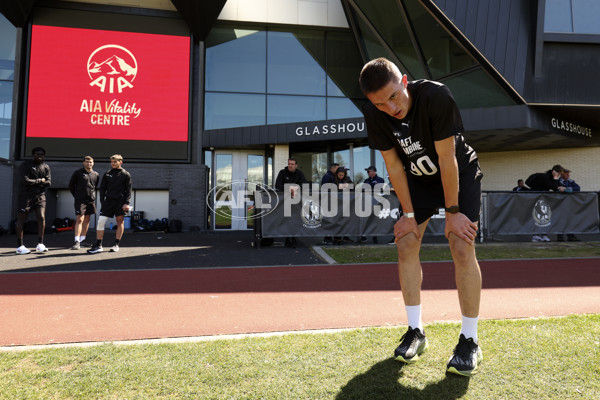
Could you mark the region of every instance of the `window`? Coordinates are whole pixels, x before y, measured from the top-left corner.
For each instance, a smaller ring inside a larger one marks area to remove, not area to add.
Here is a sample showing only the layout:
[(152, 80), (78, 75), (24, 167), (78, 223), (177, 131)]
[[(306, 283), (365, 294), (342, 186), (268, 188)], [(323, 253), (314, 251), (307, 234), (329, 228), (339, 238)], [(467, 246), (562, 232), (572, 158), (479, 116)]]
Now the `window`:
[(442, 82), (449, 86), (460, 108), (481, 107), (493, 107), (501, 105), (511, 105), (515, 103), (501, 86), (479, 66), (476, 59), (455, 38), (447, 29), (434, 18), (421, 2), (402, 0), (355, 0), (349, 3), (351, 16), (355, 22), (360, 44), (368, 59), (385, 57), (396, 63), (401, 71), (409, 76), (409, 80), (428, 79)]
[(351, 32), (332, 32), (310, 29), (271, 30), (265, 29), (261, 30), (239, 27), (217, 27), (212, 30), (206, 42), (205, 107), (204, 129), (223, 129), (239, 127), (362, 117), (360, 109), (362, 94), (358, 85), (357, 73), (362, 66), (362, 61)]
[(600, 16), (600, 2), (596, 0), (546, 0), (544, 27), (545, 32), (588, 34), (600, 34), (600, 26), (598, 23)]
[(16, 42), (16, 28), (2, 15), (0, 15), (0, 158), (8, 159), (10, 154), (10, 136), (12, 116), (14, 78), (14, 69)]
[(266, 32), (262, 31), (237, 29), (216, 29), (207, 40), (206, 61), (206, 83), (205, 87), (207, 91), (245, 92), (250, 93), (264, 93), (266, 84)]

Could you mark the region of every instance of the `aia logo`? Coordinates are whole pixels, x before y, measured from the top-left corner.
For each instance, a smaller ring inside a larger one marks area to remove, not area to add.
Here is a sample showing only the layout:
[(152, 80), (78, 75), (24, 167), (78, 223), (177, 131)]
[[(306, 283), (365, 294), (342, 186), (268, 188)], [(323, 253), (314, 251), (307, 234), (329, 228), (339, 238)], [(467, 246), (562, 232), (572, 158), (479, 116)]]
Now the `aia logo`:
[(136, 76), (138, 67), (137, 62), (133, 54), (127, 49), (119, 45), (109, 44), (97, 48), (90, 56), (87, 63), (87, 68), (88, 74), (91, 80), (90, 86), (95, 86), (99, 87), (101, 92), (115, 93), (115, 91), (122, 93), (124, 88), (133, 88), (132, 83)]

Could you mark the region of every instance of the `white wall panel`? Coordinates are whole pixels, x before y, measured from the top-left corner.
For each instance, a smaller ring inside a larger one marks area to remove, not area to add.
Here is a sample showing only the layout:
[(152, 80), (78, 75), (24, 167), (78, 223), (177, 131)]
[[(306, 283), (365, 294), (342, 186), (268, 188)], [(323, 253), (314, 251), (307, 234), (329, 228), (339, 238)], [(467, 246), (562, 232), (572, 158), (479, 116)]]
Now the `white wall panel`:
[(281, 24), (304, 25), (338, 27), (347, 28), (348, 26), (340, 0), (228, 0), (222, 10), (218, 18), (219, 20), (228, 21), (274, 23)]
[(304, 25), (311, 25), (328, 26), (328, 5), (326, 0), (298, 0), (298, 23)]
[(238, 3), (238, 16), (239, 20), (243, 21), (258, 22), (262, 22), (267, 21), (267, 0), (240, 0)]
[(298, 20), (298, 0), (268, 0), (267, 17), (267, 22), (277, 23), (292, 24), (297, 24)]
[(135, 190), (135, 202), (131, 202), (134, 206), (136, 211), (144, 211), (144, 218), (150, 220), (166, 218), (169, 218), (169, 194), (168, 190)]

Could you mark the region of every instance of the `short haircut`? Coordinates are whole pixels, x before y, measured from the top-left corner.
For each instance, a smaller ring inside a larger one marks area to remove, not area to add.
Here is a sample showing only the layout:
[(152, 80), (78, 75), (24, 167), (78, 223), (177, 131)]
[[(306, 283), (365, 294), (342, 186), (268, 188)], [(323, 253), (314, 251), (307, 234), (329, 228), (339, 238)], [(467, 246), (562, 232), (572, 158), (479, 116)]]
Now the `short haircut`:
[(330, 165), (330, 169), (334, 167), (339, 167), (339, 164), (337, 163), (331, 163)]
[(398, 82), (402, 79), (402, 74), (396, 65), (387, 59), (382, 57), (380, 58), (374, 59), (365, 64), (361, 71), (359, 79), (360, 88), (365, 95), (376, 92), (386, 86), (389, 82), (394, 81)]
[(35, 147), (31, 150), (31, 154), (34, 155), (36, 152), (41, 151), (45, 156), (46, 152), (45, 149), (41, 147)]
[(85, 156), (83, 160), (86, 161), (90, 160), (93, 161), (94, 161), (93, 157), (92, 157), (88, 155), (86, 156)]
[(294, 161), (297, 165), (297, 160), (294, 158), (288, 158), (288, 162), (290, 161)]
[(119, 161), (123, 162), (123, 157), (119, 154), (115, 154), (111, 156), (110, 159), (113, 160), (113, 159)]

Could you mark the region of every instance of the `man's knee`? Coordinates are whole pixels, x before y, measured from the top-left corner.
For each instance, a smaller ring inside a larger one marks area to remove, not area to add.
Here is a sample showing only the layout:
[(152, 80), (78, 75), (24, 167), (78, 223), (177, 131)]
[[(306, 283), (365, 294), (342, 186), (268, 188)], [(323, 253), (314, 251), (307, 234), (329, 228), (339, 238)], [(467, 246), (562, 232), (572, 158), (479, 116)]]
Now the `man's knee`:
[(475, 246), (470, 244), (459, 238), (451, 232), (451, 236), (449, 239), (450, 250), (453, 258), (455, 262), (461, 265), (471, 261), (475, 259)]
[(398, 256), (400, 261), (413, 258), (418, 256), (421, 244), (421, 240), (418, 239), (414, 233), (409, 233), (398, 239), (397, 238), (396, 244), (398, 252)]
[(100, 216), (98, 220), (97, 226), (96, 229), (98, 231), (104, 231), (105, 229), (106, 222), (108, 221), (108, 217), (104, 216)]
[(15, 225), (17, 229), (22, 229), (24, 225), (25, 221), (27, 217), (27, 213), (18, 213), (17, 216), (16, 220)]

